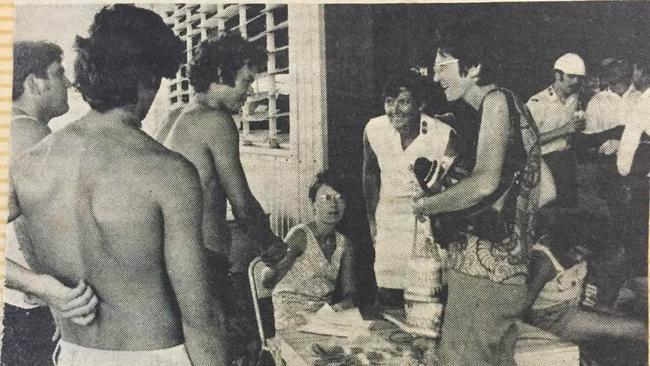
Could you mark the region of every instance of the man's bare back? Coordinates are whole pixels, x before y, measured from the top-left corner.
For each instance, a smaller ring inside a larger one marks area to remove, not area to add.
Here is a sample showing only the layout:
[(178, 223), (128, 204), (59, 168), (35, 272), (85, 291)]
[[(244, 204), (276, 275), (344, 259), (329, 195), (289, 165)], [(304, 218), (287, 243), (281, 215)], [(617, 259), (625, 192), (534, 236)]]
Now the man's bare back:
[[(173, 273), (181, 249), (193, 252), (201, 244), (198, 224), (176, 229), (175, 235), (180, 237), (178, 230), (188, 231), (187, 239), (196, 239), (184, 248), (174, 244), (169, 232), (173, 223), (184, 217), (197, 219), (201, 215), (182, 210), (198, 210), (200, 199), (198, 181), (194, 168), (179, 155), (169, 151), (132, 126), (116, 121), (115, 116), (102, 118), (98, 112), (85, 117), (46, 139), (34, 149), (17, 160), (12, 172), (15, 194), (22, 213), (33, 225), (29, 232), (33, 242), (34, 266), (73, 285), (83, 278), (92, 286), (100, 300), (96, 322), (85, 328), (63, 319), (59, 319), (63, 340), (80, 345), (100, 349), (125, 350), (143, 350), (167, 348), (184, 342), (180, 308), (189, 301), (177, 289), (187, 286), (189, 292), (204, 285), (205, 277), (191, 273)], [(208, 298), (193, 298), (196, 308), (202, 308)]]

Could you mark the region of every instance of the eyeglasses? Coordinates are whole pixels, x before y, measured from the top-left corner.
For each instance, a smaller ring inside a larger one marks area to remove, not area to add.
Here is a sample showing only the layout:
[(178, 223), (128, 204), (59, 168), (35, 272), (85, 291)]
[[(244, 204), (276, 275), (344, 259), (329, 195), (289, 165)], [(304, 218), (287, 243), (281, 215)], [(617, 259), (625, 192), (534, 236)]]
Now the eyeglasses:
[(324, 193), (319, 195), (318, 195), (316, 199), (318, 201), (322, 203), (327, 203), (332, 202), (336, 200), (338, 202), (342, 202), (343, 198), (341, 194), (337, 193)]
[(457, 59), (450, 59), (448, 60), (434, 63), (433, 67), (434, 73), (439, 73), (443, 71), (445, 67), (446, 66), (451, 64), (456, 63), (460, 60)]

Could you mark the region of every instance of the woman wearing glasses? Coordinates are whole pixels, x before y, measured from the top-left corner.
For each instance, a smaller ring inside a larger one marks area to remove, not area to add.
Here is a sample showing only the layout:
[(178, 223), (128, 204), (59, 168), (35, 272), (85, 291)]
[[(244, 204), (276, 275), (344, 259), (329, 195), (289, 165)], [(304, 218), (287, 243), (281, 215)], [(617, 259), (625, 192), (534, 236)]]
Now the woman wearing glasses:
[(338, 278), (340, 278), (343, 296), (343, 300), (333, 306), (336, 311), (352, 307), (355, 290), (352, 271), (353, 265), (352, 249), (347, 238), (335, 230), (345, 211), (345, 201), (341, 193), (344, 186), (340, 176), (328, 171), (317, 174), (315, 181), (309, 189), (309, 196), (314, 212), (314, 217), (311, 221), (292, 227), (285, 240), (289, 247), (285, 257), (274, 269), (268, 268), (264, 274), (264, 285), (268, 288), (274, 287), (272, 295), (276, 328), (280, 329), (307, 324), (310, 315), (318, 310), (324, 305), (331, 302)]

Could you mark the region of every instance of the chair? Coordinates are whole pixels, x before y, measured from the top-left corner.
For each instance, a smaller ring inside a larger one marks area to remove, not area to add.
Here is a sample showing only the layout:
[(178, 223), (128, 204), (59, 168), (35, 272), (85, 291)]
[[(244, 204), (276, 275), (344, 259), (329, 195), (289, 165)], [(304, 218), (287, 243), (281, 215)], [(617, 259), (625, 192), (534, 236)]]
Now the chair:
[(250, 263), (248, 270), (248, 276), (257, 326), (261, 344), (262, 352), (266, 351), (273, 353), (276, 351), (269, 346), (268, 339), (275, 337), (275, 330), (273, 312), (273, 308), (271, 299), (272, 289), (268, 289), (262, 285), (262, 270), (266, 267), (259, 256)]

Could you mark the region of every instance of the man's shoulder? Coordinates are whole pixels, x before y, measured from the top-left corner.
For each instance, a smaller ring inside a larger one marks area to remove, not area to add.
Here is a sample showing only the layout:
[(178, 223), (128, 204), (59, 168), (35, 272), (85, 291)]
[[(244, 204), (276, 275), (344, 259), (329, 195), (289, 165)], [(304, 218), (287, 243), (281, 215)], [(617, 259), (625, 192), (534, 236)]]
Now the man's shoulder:
[(174, 194), (182, 186), (198, 185), (198, 173), (194, 165), (179, 153), (163, 148), (162, 150), (150, 151), (152, 153), (142, 161), (140, 165), (143, 170), (140, 174), (143, 179), (147, 179), (150, 185), (157, 188), (158, 192)]
[(232, 117), (227, 113), (211, 110), (188, 107), (181, 114), (178, 118), (176, 124), (177, 130), (182, 130), (183, 135), (191, 136), (194, 141), (205, 139), (213, 140), (222, 137), (229, 137), (234, 134), (238, 133), (237, 128)]
[(619, 99), (617, 95), (610, 91), (606, 90), (601, 90), (594, 94), (589, 101), (589, 104), (593, 104), (600, 103), (610, 100), (615, 99)]
[(76, 131), (67, 132), (59, 131), (59, 132), (50, 134), (46, 136), (39, 141), (35, 142), (32, 146), (28, 148), (23, 152), (12, 158), (12, 170), (24, 169), (26, 166), (30, 166), (32, 162), (43, 159), (46, 155), (51, 154), (56, 147), (65, 143), (66, 135), (76, 133)]

